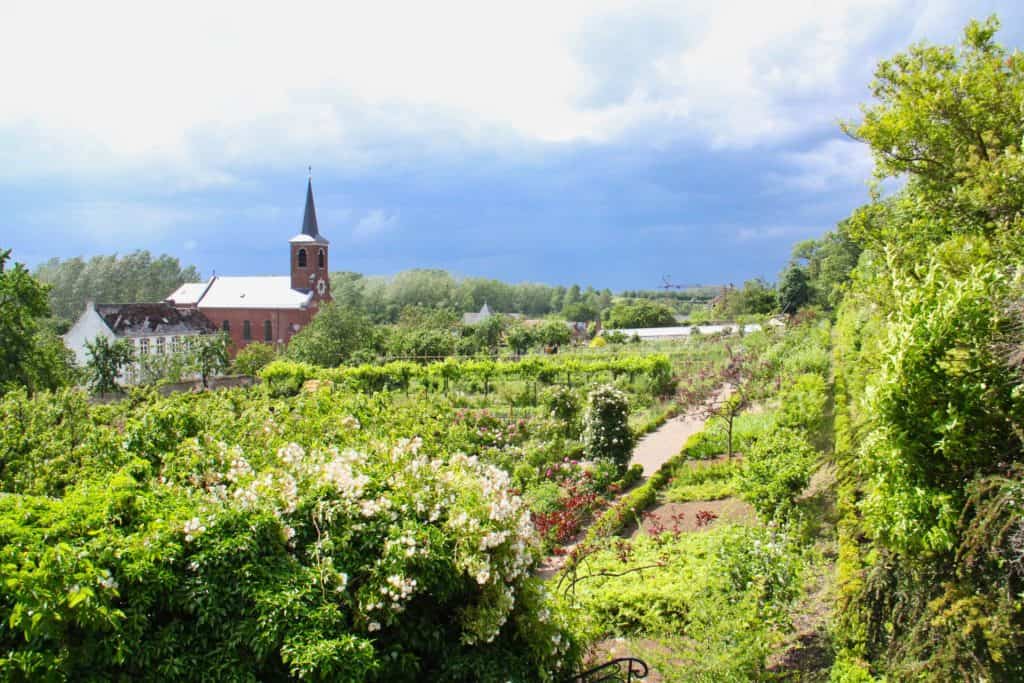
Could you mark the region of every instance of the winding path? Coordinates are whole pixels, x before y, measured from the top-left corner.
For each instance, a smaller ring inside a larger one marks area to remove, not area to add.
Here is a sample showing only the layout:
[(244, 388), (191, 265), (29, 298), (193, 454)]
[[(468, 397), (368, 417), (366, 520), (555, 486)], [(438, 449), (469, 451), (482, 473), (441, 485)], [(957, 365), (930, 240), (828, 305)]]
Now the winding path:
[[(714, 393), (702, 406), (670, 419), (657, 429), (641, 438), (634, 448), (630, 463), (643, 465), (642, 482), (657, 471), (668, 460), (677, 455), (690, 437), (702, 429), (706, 421), (704, 415), (706, 409), (723, 401), (731, 392), (727, 385)], [(544, 559), (537, 570), (537, 575), (546, 579), (555, 575), (565, 565), (566, 555), (550, 555)], [(572, 541), (564, 546), (567, 555), (586, 535), (587, 526), (580, 530)]]

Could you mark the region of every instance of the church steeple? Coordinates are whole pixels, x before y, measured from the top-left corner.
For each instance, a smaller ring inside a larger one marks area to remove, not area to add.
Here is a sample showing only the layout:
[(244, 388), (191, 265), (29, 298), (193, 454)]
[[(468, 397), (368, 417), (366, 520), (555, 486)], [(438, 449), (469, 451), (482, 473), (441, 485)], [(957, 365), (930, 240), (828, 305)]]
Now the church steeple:
[(310, 175), (308, 180), (304, 213), (301, 233), (297, 234), (290, 240), (291, 272), (291, 288), (312, 293), (314, 308), (321, 301), (330, 300), (329, 266), (328, 259), (329, 241), (319, 233)]
[(317, 240), (323, 240), (319, 233), (317, 221), (315, 205), (313, 195), (310, 175), (308, 180), (304, 214), (301, 233)]

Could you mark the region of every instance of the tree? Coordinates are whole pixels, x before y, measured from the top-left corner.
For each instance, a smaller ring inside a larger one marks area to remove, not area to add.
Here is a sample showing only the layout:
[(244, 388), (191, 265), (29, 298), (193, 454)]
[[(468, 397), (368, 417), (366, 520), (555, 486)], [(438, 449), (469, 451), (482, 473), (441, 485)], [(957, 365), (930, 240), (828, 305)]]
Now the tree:
[(0, 251), (0, 395), (13, 386), (24, 386), (31, 390), (54, 388), (67, 382), (70, 372), (69, 355), (60, 340), (41, 323), (49, 313), (48, 288), (33, 278), (23, 264), (17, 263), (11, 268), (5, 267), (12, 251)]
[(561, 346), (569, 343), (571, 339), (571, 333), (568, 326), (564, 321), (556, 319), (552, 319), (542, 322), (535, 330), (535, 339), (550, 349), (556, 349)]
[(344, 307), (331, 302), (321, 306), (313, 321), (291, 339), (286, 354), (291, 359), (326, 367), (335, 367), (345, 362), (359, 349), (376, 349), (378, 335), (368, 316), (361, 310), (351, 307)]
[(791, 265), (782, 276), (779, 288), (779, 306), (782, 313), (794, 314), (810, 301), (810, 290), (807, 273), (802, 267)]
[(642, 299), (631, 302), (620, 302), (613, 305), (606, 315), (606, 328), (642, 328), (672, 326), (678, 324), (671, 310), (663, 304)]
[(578, 322), (587, 322), (597, 320), (599, 316), (599, 311), (595, 305), (582, 301), (566, 305), (562, 310), (562, 316), (567, 320)]
[(515, 323), (510, 326), (506, 333), (506, 340), (509, 346), (516, 354), (521, 355), (526, 353), (535, 342), (535, 337), (531, 330), (521, 323)]
[(722, 318), (733, 319), (741, 315), (765, 315), (774, 312), (778, 305), (776, 292), (769, 283), (760, 278), (756, 278), (745, 282), (742, 288), (723, 298), (716, 312)]
[(117, 382), (123, 370), (135, 361), (135, 354), (132, 344), (126, 340), (119, 340), (113, 341), (103, 336), (97, 336), (94, 340), (85, 342), (87, 358), (86, 365), (90, 387), (95, 394), (107, 394), (120, 392), (120, 387)]
[(262, 343), (250, 343), (236, 354), (233, 364), (234, 370), (240, 374), (255, 377), (262, 368), (276, 358), (277, 352), (273, 345)]
[(230, 365), (228, 353), (229, 337), (223, 333), (206, 334), (193, 337), (190, 351), (191, 355), (191, 367), (200, 377), (204, 388), (209, 388), (208, 380), (215, 375), (225, 372)]
[(983, 22), (969, 22), (959, 50), (952, 46), (914, 45), (907, 52), (879, 63), (871, 89), (876, 101), (864, 109), (863, 121), (842, 125), (848, 134), (869, 144), (876, 163), (876, 177), (908, 177), (905, 198), (914, 200), (898, 202), (901, 221), (864, 222), (856, 217), (851, 223), (851, 234), (866, 246), (898, 251), (907, 265), (920, 258), (920, 249), (954, 234), (975, 233), (993, 237), (1018, 257), (1024, 248), (1017, 232), (1024, 203), (1022, 138), (1021, 105), (1024, 100), (1024, 59), (993, 42), (1000, 23), (994, 16)]
[(40, 281), (51, 285), (50, 298), (54, 316), (71, 322), (80, 315), (88, 300), (115, 302), (121, 301), (142, 302), (160, 302), (183, 283), (201, 279), (195, 266), (182, 266), (178, 259), (165, 254), (154, 259), (148, 251), (136, 251), (121, 257), (116, 255), (96, 256), (86, 261), (78, 257), (63, 261), (55, 257), (40, 265), (34, 273)]

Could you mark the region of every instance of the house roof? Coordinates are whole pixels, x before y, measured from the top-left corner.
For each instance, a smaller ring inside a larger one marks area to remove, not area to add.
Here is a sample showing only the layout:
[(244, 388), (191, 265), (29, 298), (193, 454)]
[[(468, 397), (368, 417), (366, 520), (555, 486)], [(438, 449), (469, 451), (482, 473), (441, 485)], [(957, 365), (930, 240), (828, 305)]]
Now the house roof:
[(114, 334), (120, 337), (135, 337), (155, 335), (169, 335), (214, 332), (217, 328), (200, 312), (193, 309), (179, 309), (168, 303), (133, 303), (129, 304), (96, 304), (95, 310)]
[(290, 276), (216, 276), (198, 303), (200, 309), (218, 309), (241, 308), (264, 309), (305, 309), (312, 299), (313, 293), (292, 289)]
[(304, 213), (301, 232), (290, 240), (290, 242), (314, 242), (328, 244), (328, 240), (319, 233), (315, 207), (310, 178), (308, 182)]
[(164, 300), (174, 305), (195, 305), (200, 301), (213, 281), (213, 277), (210, 281), (195, 283), (186, 283), (182, 285)]
[(492, 316), (493, 314), (486, 301), (478, 313), (464, 313), (462, 317), (463, 324), (469, 325), (476, 324)]

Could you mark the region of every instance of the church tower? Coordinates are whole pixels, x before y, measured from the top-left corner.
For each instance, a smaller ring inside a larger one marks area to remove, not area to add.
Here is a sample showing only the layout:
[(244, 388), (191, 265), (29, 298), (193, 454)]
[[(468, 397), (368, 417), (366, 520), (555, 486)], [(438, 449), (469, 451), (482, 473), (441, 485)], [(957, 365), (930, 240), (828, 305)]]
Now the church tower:
[(291, 288), (313, 293), (313, 307), (318, 306), (320, 301), (330, 301), (329, 264), (328, 258), (329, 242), (319, 233), (310, 176), (308, 183), (302, 229), (300, 233), (289, 240), (291, 263), (290, 269), (291, 277)]

